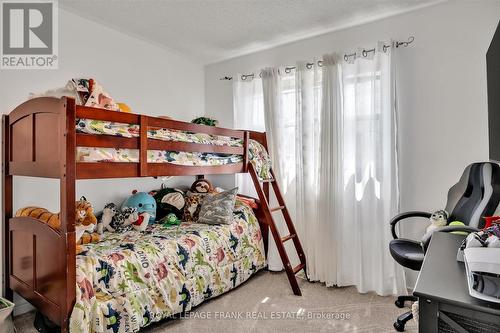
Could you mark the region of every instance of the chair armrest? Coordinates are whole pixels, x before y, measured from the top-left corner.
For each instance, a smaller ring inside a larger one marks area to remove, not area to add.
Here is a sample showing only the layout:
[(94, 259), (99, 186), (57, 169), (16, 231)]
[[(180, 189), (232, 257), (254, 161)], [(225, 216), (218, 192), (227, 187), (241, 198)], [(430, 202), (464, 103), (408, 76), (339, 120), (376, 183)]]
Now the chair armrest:
[(399, 214), (392, 218), (390, 222), (391, 228), (391, 232), (394, 239), (398, 239), (398, 237), (395, 229), (398, 222), (404, 219), (414, 217), (420, 217), (429, 219), (430, 218), (432, 214), (427, 212), (419, 211), (409, 211), (411, 212), (407, 212)]
[(480, 231), (480, 229), (473, 227), (465, 225), (463, 225), (458, 226), (448, 226), (441, 228), (435, 230), (424, 235), (422, 239), (422, 246), (424, 250), (424, 254), (426, 252), (433, 234), (435, 232), (446, 232), (448, 233), (457, 231), (471, 233)]

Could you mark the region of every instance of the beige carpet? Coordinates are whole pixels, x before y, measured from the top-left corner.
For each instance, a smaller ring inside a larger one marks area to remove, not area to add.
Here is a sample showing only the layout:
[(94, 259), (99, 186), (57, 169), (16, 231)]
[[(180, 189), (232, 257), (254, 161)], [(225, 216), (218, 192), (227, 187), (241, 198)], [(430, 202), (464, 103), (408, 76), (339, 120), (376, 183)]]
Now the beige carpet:
[[(293, 332), (395, 332), (392, 326), (396, 316), (408, 309), (399, 309), (394, 306), (394, 297), (381, 297), (371, 293), (359, 294), (355, 288), (328, 288), (319, 283), (309, 283), (303, 279), (299, 281), (303, 296), (299, 297), (292, 295), (285, 273), (272, 273), (263, 271), (259, 273), (241, 286), (230, 292), (200, 305), (185, 318), (177, 319), (161, 322), (143, 330), (143, 332), (155, 333), (166, 332), (170, 333), (187, 332)], [(33, 312), (16, 318), (15, 322), (18, 332), (35, 333), (33, 326)], [(416, 325), (413, 320), (407, 324), (407, 332), (417, 333)]]

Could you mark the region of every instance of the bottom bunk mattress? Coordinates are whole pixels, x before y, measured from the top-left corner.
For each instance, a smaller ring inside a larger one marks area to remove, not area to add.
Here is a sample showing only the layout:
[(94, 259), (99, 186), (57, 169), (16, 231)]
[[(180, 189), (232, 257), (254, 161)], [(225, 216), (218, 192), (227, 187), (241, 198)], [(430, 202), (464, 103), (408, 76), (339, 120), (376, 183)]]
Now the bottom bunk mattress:
[[(172, 151), (155, 150), (147, 150), (147, 163), (168, 163), (187, 166), (218, 166), (243, 162), (243, 156), (235, 154), (207, 153), (197, 152)], [(140, 159), (138, 149), (118, 148), (88, 147), (77, 147), (76, 152), (76, 161), (81, 163), (86, 162), (97, 162), (138, 163)], [(249, 140), (249, 160), (254, 166), (260, 178), (264, 179), (268, 179), (272, 178), (270, 171), (271, 165), (271, 159), (264, 146), (254, 140)]]
[(70, 320), (70, 332), (134, 332), (151, 323), (186, 311), (208, 299), (219, 295), (237, 286), (266, 265), (263, 242), (259, 224), (251, 208), (237, 201), (234, 210), (234, 222), (229, 225), (212, 225), (197, 223), (184, 223), (179, 226), (167, 227), (158, 224), (150, 226), (146, 232), (129, 231), (125, 233), (105, 233), (99, 243), (83, 245), (84, 252), (77, 256), (76, 261), (77, 270), (76, 275), (77, 287), (76, 302)]
[[(169, 163), (188, 166), (214, 166), (238, 163), (243, 161), (243, 155), (208, 153), (175, 151), (147, 150), (147, 159), (148, 163)], [(76, 161), (81, 162), (126, 162), (139, 163), (139, 149), (115, 148), (83, 147), (77, 147)]]

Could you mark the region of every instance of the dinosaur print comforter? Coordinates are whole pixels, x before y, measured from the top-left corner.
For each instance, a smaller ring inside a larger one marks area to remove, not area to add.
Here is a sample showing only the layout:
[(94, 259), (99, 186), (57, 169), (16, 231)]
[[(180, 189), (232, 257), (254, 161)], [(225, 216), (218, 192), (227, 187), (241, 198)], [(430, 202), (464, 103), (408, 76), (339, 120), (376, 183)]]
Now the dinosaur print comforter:
[(184, 223), (180, 226), (166, 227), (158, 224), (149, 226), (147, 232), (106, 233), (99, 243), (83, 245), (84, 252), (77, 256), (77, 289), (76, 302), (70, 319), (70, 329), (72, 333), (87, 332), (134, 332), (155, 321), (187, 311), (206, 300), (221, 294), (237, 286), (266, 265), (263, 243), (259, 224), (251, 209), (237, 200), (234, 211), (234, 222), (229, 225), (212, 225), (197, 223)]

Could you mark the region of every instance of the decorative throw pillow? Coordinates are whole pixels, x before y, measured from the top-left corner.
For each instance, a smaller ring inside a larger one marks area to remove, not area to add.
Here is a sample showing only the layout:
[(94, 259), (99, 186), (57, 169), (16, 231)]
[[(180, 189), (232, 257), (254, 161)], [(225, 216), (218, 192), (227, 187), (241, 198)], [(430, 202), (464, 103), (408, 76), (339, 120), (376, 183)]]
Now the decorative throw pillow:
[(201, 204), (203, 200), (207, 194), (195, 193), (188, 191), (185, 199), (185, 203), (183, 211), (183, 221), (190, 222), (197, 222), (199, 213), (200, 212)]
[(233, 211), (238, 187), (225, 192), (214, 194), (210, 194), (206, 196), (201, 206), (199, 213), (198, 221), (199, 223), (214, 224), (230, 224), (233, 220)]

